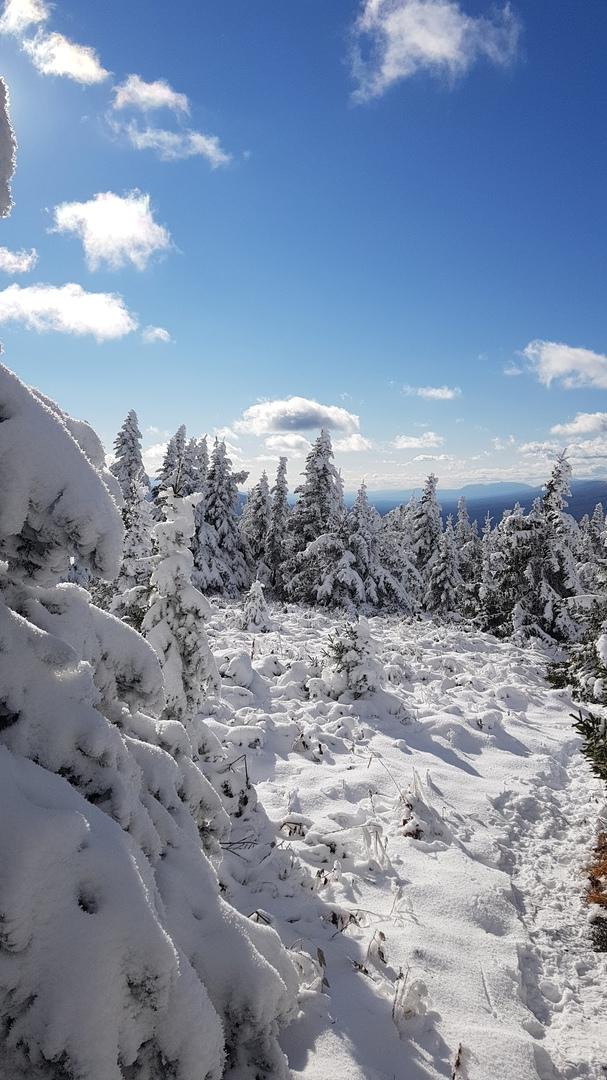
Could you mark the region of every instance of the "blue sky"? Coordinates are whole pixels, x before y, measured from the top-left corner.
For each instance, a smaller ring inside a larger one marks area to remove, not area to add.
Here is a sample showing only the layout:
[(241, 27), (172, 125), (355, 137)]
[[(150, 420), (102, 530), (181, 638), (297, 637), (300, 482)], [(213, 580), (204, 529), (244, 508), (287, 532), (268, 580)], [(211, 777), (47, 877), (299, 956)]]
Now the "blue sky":
[(447, 487), (478, 480), (542, 480), (556, 446), (568, 444), (578, 476), (604, 476), (607, 453), (607, 330), (605, 324), (605, 203), (607, 100), (604, 90), (607, 8), (603, 0), (526, 0), (504, 8), (468, 0), (370, 0), (251, 5), (250, 1), (152, 0), (57, 1), (9, 0), (0, 23), (0, 47), (18, 145), (13, 214), (3, 222), (0, 242), (9, 252), (37, 250), (37, 264), (17, 274), (8, 255), (0, 279), (0, 333), (8, 366), (95, 426), (109, 447), (126, 410), (137, 409), (153, 467), (167, 434), (184, 421), (192, 434), (221, 430), (254, 479), (284, 451), (292, 458), (292, 482), (320, 422), (331, 424), (348, 488), (365, 476), (370, 488), (413, 487), (433, 468)]

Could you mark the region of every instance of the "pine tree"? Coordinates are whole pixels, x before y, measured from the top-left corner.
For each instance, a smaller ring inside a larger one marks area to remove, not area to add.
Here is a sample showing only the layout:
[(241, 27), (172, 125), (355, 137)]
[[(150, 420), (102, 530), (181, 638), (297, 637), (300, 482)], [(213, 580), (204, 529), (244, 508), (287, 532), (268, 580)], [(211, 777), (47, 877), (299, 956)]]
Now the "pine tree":
[(317, 539), (324, 534), (335, 531), (342, 522), (344, 513), (342, 481), (334, 462), (330, 433), (323, 428), (306, 458), (303, 483), (296, 488), (297, 501), (289, 519), (289, 536), (291, 552), (295, 555), (303, 551), (308, 543)]
[(110, 468), (111, 473), (115, 476), (119, 483), (124, 497), (126, 498), (133, 483), (149, 487), (149, 481), (144, 468), (141, 449), (141, 435), (138, 425), (138, 419), (135, 411), (130, 410), (114, 442), (114, 449), (115, 459)]
[(363, 481), (354, 503), (345, 521), (345, 548), (353, 554), (352, 570), (356, 572), (361, 582), (365, 603), (374, 608), (412, 610), (412, 601), (406, 578), (410, 575), (402, 573), (404, 558), (395, 550), (391, 550), (382, 527), (382, 520), (376, 509), (369, 504), (366, 485)]
[(280, 457), (275, 481), (272, 491), (272, 501), (269, 526), (266, 544), (266, 561), (269, 571), (270, 583), (278, 596), (282, 596), (284, 592), (284, 583), (282, 573), (286, 550), (289, 516), (287, 473), (287, 457)]
[(381, 687), (382, 671), (376, 655), (376, 645), (371, 635), (367, 619), (361, 616), (356, 622), (348, 623), (342, 628), (329, 636), (327, 655), (328, 663), (323, 670), (322, 678), (331, 696), (343, 700), (356, 700), (372, 695)]
[(267, 563), (267, 541), (271, 520), (272, 506), (267, 476), (264, 470), (258, 483), (251, 489), (243, 510), (240, 520), (240, 526), (244, 544), (248, 549), (255, 573), (263, 581), (267, 581), (270, 573)]
[(151, 504), (148, 499), (146, 489), (141, 485), (133, 482), (126, 497), (122, 512), (125, 530), (123, 552), (119, 575), (113, 584), (112, 597), (108, 609), (137, 630), (141, 631), (142, 622), (148, 607), (151, 588), (150, 580), (153, 566), (152, 558), (153, 552), (152, 534), (154, 525)]
[(169, 440), (161, 467), (157, 472), (157, 484), (155, 490), (155, 501), (159, 500), (162, 492), (170, 487), (177, 491), (181, 491), (181, 483), (186, 447), (186, 429), (183, 424)]
[(423, 585), (422, 578), (416, 567), (413, 546), (413, 520), (418, 504), (413, 495), (406, 505), (395, 508), (386, 514), (381, 521), (380, 544), (380, 557), (382, 563), (398, 583), (401, 595), (401, 602), (404, 610), (410, 613), (417, 611), (423, 598)]
[(440, 512), (441, 508), (438, 502), (436, 493), (438, 480), (434, 474), (430, 474), (424, 486), (420, 500), (413, 511), (411, 520), (413, 551), (417, 569), (426, 584), (432, 564), (437, 555), (442, 528)]
[(255, 580), (243, 600), (241, 623), (242, 629), (255, 632), (265, 632), (272, 628), (271, 618), (264, 594), (264, 587), (260, 580)]
[(451, 517), (449, 516), (444, 533), (440, 536), (437, 557), (431, 561), (425, 595), (425, 606), (428, 611), (442, 614), (455, 613), (458, 608), (462, 585), (462, 581), (458, 565), (458, 556), (455, 533)]
[(143, 633), (158, 655), (164, 675), (166, 704), (163, 716), (168, 720), (178, 720), (185, 725), (195, 716), (207, 694), (218, 694), (220, 687), (218, 671), (206, 637), (204, 622), (210, 612), (208, 602), (192, 584), (193, 557), (189, 545), (194, 529), (194, 508), (196, 496), (181, 498), (168, 489), (160, 496), (163, 521), (154, 528), (154, 538), (157, 552), (151, 577), (151, 593), (149, 607), (142, 624)]
[(251, 574), (243, 547), (237, 510), (238, 498), (238, 484), (245, 481), (247, 473), (232, 473), (231, 461), (227, 454), (225, 443), (216, 439), (211, 457), (211, 462), (204, 489), (202, 515), (198, 518), (194, 543), (194, 584), (204, 593), (222, 593), (228, 596), (236, 596), (250, 585)]

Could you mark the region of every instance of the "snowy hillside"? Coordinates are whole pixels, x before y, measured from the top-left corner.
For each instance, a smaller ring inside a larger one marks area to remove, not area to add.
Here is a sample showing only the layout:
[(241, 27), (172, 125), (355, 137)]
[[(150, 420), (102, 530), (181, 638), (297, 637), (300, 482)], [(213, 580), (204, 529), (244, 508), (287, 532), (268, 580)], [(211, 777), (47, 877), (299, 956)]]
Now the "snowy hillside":
[(578, 751), (568, 693), (546, 687), (544, 655), (533, 648), (521, 649), (480, 633), (387, 617), (369, 620), (385, 682), (377, 692), (348, 704), (336, 701), (325, 654), (336, 620), (304, 609), (273, 610), (274, 630), (262, 636), (240, 631), (238, 608), (215, 606), (208, 629), (224, 678), (224, 696), (236, 710), (228, 723), (208, 720), (210, 728), (239, 755), (245, 754), (248, 771), (278, 832), (278, 859), (268, 846), (243, 847), (238, 856), (243, 884), (233, 899), (244, 912), (275, 927), (287, 947), (303, 948), (323, 964), (302, 1001), (302, 1013), (282, 1037), (294, 1076), (312, 1080), (417, 1080), (451, 1076), (468, 1080), (544, 1080), (603, 1077), (607, 1056), (606, 955), (592, 951), (583, 896), (585, 868), (601, 806), (602, 789)]

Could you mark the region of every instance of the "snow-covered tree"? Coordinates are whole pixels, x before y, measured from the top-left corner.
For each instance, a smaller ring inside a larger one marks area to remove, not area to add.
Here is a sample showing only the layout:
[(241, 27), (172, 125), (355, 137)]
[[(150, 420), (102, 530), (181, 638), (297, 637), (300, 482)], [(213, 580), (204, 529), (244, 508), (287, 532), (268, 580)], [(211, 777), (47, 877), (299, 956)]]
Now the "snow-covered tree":
[(266, 632), (271, 629), (272, 623), (269, 609), (264, 596), (264, 587), (261, 581), (255, 579), (243, 600), (241, 619), (241, 625), (244, 630), (256, 632)]
[(266, 563), (269, 569), (270, 583), (277, 594), (282, 595), (284, 591), (284, 583), (282, 573), (286, 550), (289, 514), (287, 472), (287, 457), (280, 457), (275, 481), (272, 491), (272, 501), (269, 526), (266, 542)]
[(452, 520), (449, 518), (444, 531), (440, 536), (437, 555), (432, 561), (430, 565), (424, 601), (424, 605), (427, 611), (443, 614), (455, 613), (458, 609), (462, 586), (462, 581), (458, 564), (458, 552)]
[(413, 552), (417, 569), (427, 584), (432, 561), (436, 558), (442, 529), (440, 513), (441, 509), (437, 499), (437, 487), (438, 479), (433, 473), (426, 480), (419, 502), (414, 507), (411, 517), (411, 524)]
[(380, 688), (382, 680), (382, 671), (376, 655), (376, 645), (371, 635), (368, 621), (362, 615), (356, 622), (348, 623), (330, 636), (327, 651), (327, 663), (323, 669), (322, 678), (331, 696), (343, 700), (355, 700), (371, 695)]
[[(127, 492), (122, 510), (122, 515), (125, 529), (122, 559), (118, 576), (111, 584), (111, 594), (110, 603), (106, 605), (112, 612), (139, 631), (149, 604), (150, 590), (150, 579), (153, 566), (152, 559), (153, 550), (152, 533), (154, 525), (151, 505), (146, 487), (134, 481)], [(95, 590), (92, 597), (97, 601)]]
[(170, 489), (159, 496), (163, 519), (154, 529), (154, 539), (157, 553), (154, 557), (149, 605), (142, 626), (143, 633), (158, 655), (164, 676), (166, 703), (164, 718), (170, 720), (176, 719), (187, 725), (188, 719), (195, 716), (207, 694), (218, 694), (220, 687), (220, 679), (204, 628), (204, 622), (210, 612), (209, 603), (192, 584), (193, 558), (189, 545), (194, 532), (194, 508), (196, 496), (178, 497)]
[(180, 491), (186, 450), (186, 430), (185, 425), (181, 425), (173, 436), (169, 439), (162, 464), (157, 472), (157, 483), (155, 489), (155, 502), (159, 499), (161, 492), (170, 487), (179, 492)]
[(202, 513), (197, 521), (195, 537), (193, 542), (194, 558), (193, 583), (204, 593), (221, 593), (234, 597), (250, 586), (251, 574), (243, 547), (237, 510), (238, 500), (238, 485), (246, 479), (247, 473), (232, 473), (232, 463), (227, 454), (225, 443), (216, 438), (204, 489)]
[(423, 582), (415, 564), (412, 524), (417, 502), (413, 495), (407, 504), (397, 507), (387, 513), (381, 521), (380, 544), (380, 557), (382, 563), (398, 583), (401, 594), (401, 603), (404, 610), (411, 612), (417, 611), (423, 598)]
[(139, 429), (137, 415), (134, 410), (130, 410), (127, 415), (120, 430), (117, 435), (114, 444), (114, 452), (115, 458), (110, 468), (111, 472), (119, 482), (124, 498), (128, 498), (131, 488), (133, 484), (149, 487), (149, 481), (144, 468), (141, 447), (141, 433)]
[(365, 483), (363, 482), (358, 492), (354, 503), (345, 520), (344, 529), (346, 540), (345, 547), (355, 557), (351, 567), (360, 577), (365, 603), (375, 608), (411, 610), (412, 604), (406, 580), (407, 575), (401, 572), (405, 556), (390, 549), (379, 513), (369, 502)]
[(123, 526), (101, 468), (94, 465), (84, 449), (95, 437), (0, 366), (0, 458), (3, 480), (0, 490), (0, 684), (2, 688), (0, 739), (0, 903), (3, 947), (0, 968), (0, 1075), (15, 1080), (97, 1080), (101, 1078), (220, 1080), (227, 1065), (241, 1077), (287, 1078), (286, 1062), (277, 1042), (278, 1024), (296, 1011), (294, 967), (273, 932), (239, 915), (221, 898), (216, 873), (201, 844), (210, 817), (220, 811), (216, 794), (198, 766), (190, 739), (182, 724), (162, 722), (163, 692), (160, 666), (152, 649), (136, 631), (90, 604), (86, 591), (61, 582), (73, 557), (96, 577), (111, 578), (119, 568)]
[(253, 486), (246, 501), (240, 520), (240, 526), (245, 548), (247, 549), (258, 577), (263, 581), (267, 581), (270, 575), (270, 571), (267, 562), (267, 543), (271, 520), (272, 506), (267, 476), (264, 470), (258, 483)]
[(343, 492), (341, 478), (335, 466), (330, 433), (323, 428), (308, 454), (306, 459), (303, 483), (295, 489), (297, 500), (289, 518), (289, 535), (291, 552), (295, 555), (303, 551), (308, 543), (317, 539), (324, 534), (336, 531), (344, 517)]

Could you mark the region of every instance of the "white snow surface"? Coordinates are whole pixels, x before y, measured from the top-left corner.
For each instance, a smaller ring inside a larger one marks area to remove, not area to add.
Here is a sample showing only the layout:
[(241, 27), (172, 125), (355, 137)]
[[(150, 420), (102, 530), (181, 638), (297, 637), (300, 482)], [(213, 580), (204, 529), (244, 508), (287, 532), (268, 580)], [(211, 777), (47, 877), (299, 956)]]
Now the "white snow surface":
[(546, 657), (538, 647), (521, 648), (460, 626), (382, 616), (368, 620), (383, 678), (382, 688), (359, 698), (336, 694), (337, 683), (327, 678), (329, 635), (336, 632), (336, 619), (311, 609), (277, 605), (271, 608), (273, 631), (256, 634), (243, 630), (239, 606), (215, 600), (206, 629), (221, 673), (227, 709), (204, 721), (223, 744), (246, 756), (247, 770), (269, 819), (267, 835), (248, 848), (246, 823), (232, 828), (230, 899), (245, 914), (276, 929), (286, 947), (297, 949), (303, 984), (300, 1015), (280, 1037), (294, 1078), (309, 1080), (600, 1080), (607, 1069), (607, 955), (592, 951), (584, 899), (585, 871), (603, 811), (604, 792), (580, 753), (569, 695), (545, 683)]

